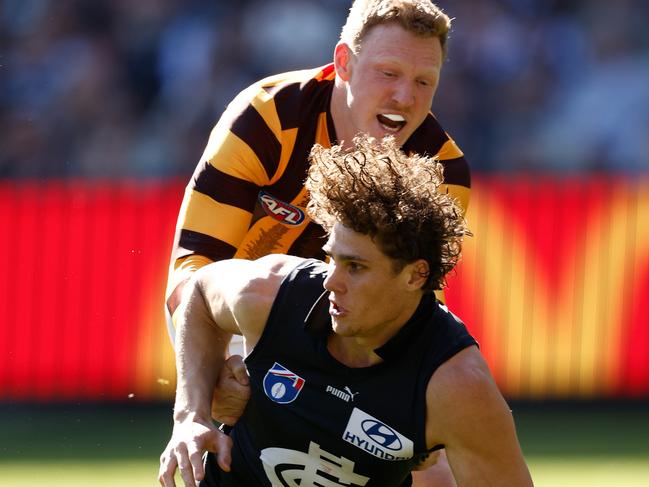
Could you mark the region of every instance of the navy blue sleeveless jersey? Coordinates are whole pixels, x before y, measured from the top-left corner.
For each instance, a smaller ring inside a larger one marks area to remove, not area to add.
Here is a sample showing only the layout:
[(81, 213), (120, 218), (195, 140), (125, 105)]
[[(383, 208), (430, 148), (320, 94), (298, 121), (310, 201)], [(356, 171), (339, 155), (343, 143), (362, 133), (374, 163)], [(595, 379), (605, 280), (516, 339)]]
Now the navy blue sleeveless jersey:
[(350, 368), (335, 360), (326, 349), (326, 338), (331, 331), (327, 297), (323, 287), (327, 264), (315, 260), (307, 260), (299, 265), (283, 282), (274, 303), (265, 329), (258, 343), (245, 361), (250, 375), (251, 398), (242, 417), (231, 433), (234, 442), (231, 473), (218, 472), (214, 460), (202, 485), (231, 486), (394, 486), (411, 485), (410, 472), (429, 451), (425, 442), (425, 391), (431, 375), (444, 362), (459, 351), (476, 343), (462, 323), (431, 295), (425, 295), (415, 313), (397, 335), (376, 351), (385, 361), (367, 368)]

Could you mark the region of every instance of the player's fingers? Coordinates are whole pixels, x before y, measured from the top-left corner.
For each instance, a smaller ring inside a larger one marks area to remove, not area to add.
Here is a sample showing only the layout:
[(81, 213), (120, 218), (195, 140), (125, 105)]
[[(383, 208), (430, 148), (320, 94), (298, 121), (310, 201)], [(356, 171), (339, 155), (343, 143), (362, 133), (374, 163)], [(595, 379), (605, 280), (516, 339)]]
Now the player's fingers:
[(187, 448), (185, 444), (180, 444), (176, 449), (176, 455), (181, 476), (186, 487), (187, 486), (195, 486), (195, 480), (193, 474), (193, 468), (192, 464), (189, 459)]
[(191, 464), (194, 479), (197, 481), (203, 480), (205, 474), (204, 470), (203, 459), (203, 451), (199, 450), (194, 447), (189, 453), (189, 460)]
[(174, 475), (177, 468), (177, 463), (175, 455), (167, 448), (161, 455), (160, 459), (160, 463), (158, 479), (160, 484), (164, 487), (176, 487), (175, 484)]
[(249, 376), (242, 357), (239, 355), (232, 355), (226, 360), (226, 365), (231, 372), (235, 379), (242, 385), (247, 386), (249, 383)]
[(215, 444), (214, 444), (217, 457), (217, 461), (219, 466), (223, 471), (228, 472), (230, 471), (231, 459), (232, 441), (230, 437), (226, 435), (219, 432), (218, 436), (215, 439)]

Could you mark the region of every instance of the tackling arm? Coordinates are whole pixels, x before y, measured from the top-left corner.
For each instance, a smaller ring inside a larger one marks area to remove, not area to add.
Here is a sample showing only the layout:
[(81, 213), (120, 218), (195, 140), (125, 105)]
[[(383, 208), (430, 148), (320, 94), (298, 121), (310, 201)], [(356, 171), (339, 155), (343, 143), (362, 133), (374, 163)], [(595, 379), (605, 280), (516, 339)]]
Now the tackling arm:
[(164, 486), (175, 486), (174, 473), (178, 467), (185, 485), (193, 485), (205, 475), (201, 457), (206, 450), (216, 452), (220, 468), (229, 470), (230, 439), (217, 430), (211, 420), (211, 400), (217, 377), (223, 365), (226, 349), (232, 334), (239, 331), (233, 312), (232, 300), (227, 294), (222, 273), (235, 268), (231, 261), (223, 261), (205, 267), (194, 274), (193, 278), (186, 283), (177, 312), (176, 348), (177, 382), (173, 434), (160, 459), (159, 481)]
[(229, 470), (231, 440), (214, 427), (211, 418), (211, 399), (216, 380), (223, 365), (227, 346), (232, 334), (243, 334), (248, 348), (254, 347), (264, 329), (274, 299), (285, 275), (299, 262), (299, 258), (280, 255), (271, 255), (255, 261), (247, 261), (242, 259), (221, 261), (199, 269), (185, 287), (180, 306), (176, 342), (177, 386), (174, 410), (174, 425), (172, 437), (160, 459), (159, 481), (164, 487), (175, 486), (174, 477), (175, 470), (179, 468), (185, 485), (193, 485), (204, 476), (202, 456), (205, 451), (216, 452), (220, 469)]

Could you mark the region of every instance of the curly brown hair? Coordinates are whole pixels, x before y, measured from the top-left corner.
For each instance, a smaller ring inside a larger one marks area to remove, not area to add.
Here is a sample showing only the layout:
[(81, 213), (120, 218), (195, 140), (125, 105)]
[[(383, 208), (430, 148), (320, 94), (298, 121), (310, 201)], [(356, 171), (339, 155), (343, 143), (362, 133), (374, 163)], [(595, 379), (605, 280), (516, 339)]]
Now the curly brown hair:
[(305, 185), (311, 196), (307, 209), (311, 218), (329, 232), (337, 221), (359, 233), (370, 236), (387, 256), (395, 260), (395, 272), (399, 271), (407, 264), (423, 259), (428, 262), (429, 270), (423, 290), (430, 291), (446, 287), (445, 277), (460, 259), (462, 238), (470, 234), (460, 208), (452, 197), (439, 189), (443, 182), (443, 167), (436, 159), (415, 155), (407, 156), (391, 137), (379, 141), (364, 135), (355, 137), (351, 150), (338, 145), (327, 149), (317, 144), (311, 151), (311, 164)]

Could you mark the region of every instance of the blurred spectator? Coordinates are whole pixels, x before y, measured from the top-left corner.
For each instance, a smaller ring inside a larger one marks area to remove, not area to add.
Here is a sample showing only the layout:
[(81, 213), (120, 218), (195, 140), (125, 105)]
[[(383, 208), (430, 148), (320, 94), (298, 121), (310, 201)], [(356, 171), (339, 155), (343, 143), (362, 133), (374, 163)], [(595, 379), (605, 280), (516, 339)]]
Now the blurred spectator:
[[(238, 2), (208, 2), (196, 0), (5, 0), (0, 6), (0, 177), (128, 177), (187, 176), (194, 168), (211, 127), (235, 93), (266, 74), (326, 63), (351, 2), (347, 0), (242, 0)], [(446, 72), (434, 103), (434, 110), (465, 151), (475, 171), (561, 171), (614, 170), (636, 172), (649, 170), (649, 65), (649, 8), (644, 0), (482, 0), (438, 0), (455, 20)]]

